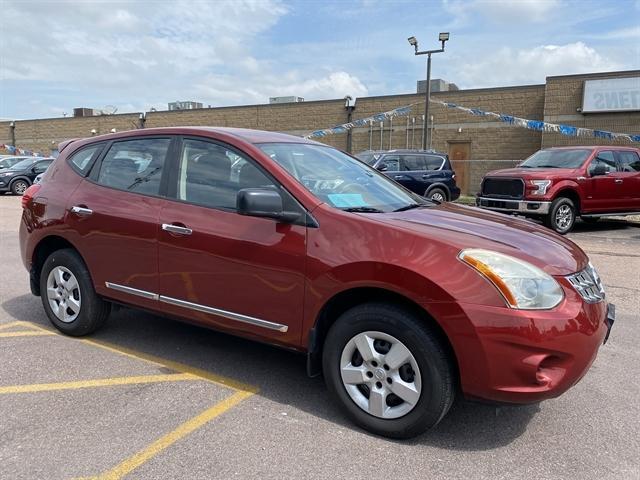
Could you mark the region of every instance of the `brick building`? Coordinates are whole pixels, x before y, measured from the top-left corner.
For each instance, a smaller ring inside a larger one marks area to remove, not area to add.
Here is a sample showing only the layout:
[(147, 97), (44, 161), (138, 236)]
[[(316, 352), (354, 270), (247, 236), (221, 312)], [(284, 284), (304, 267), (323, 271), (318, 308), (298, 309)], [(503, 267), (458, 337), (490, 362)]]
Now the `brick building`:
[[(99, 134), (107, 133), (114, 128), (119, 131), (131, 129), (183, 125), (229, 126), (279, 131), (299, 135), (347, 122), (347, 112), (344, 99), (280, 104), (268, 104), (156, 112), (136, 113), (73, 118), (59, 118), (0, 122), (0, 142), (48, 154), (64, 139), (90, 136), (93, 129)], [(525, 118), (631, 134), (640, 134), (640, 108), (604, 113), (581, 113), (585, 81), (638, 77), (640, 85), (640, 70), (631, 71), (548, 77), (545, 84), (438, 92), (431, 94), (434, 99)], [(511, 166), (544, 146), (603, 143), (607, 140), (584, 137), (577, 138), (523, 129), (433, 104), (429, 112), (433, 117), (432, 148), (450, 153), (462, 189), (466, 194), (475, 192), (484, 173), (493, 169)], [(423, 94), (408, 94), (358, 98), (352, 119), (363, 118), (409, 104), (417, 103), (408, 117), (401, 117), (368, 127), (356, 128), (352, 132), (324, 137), (319, 140), (345, 150), (349, 134), (353, 153), (371, 148), (379, 149), (420, 147), (422, 137)]]

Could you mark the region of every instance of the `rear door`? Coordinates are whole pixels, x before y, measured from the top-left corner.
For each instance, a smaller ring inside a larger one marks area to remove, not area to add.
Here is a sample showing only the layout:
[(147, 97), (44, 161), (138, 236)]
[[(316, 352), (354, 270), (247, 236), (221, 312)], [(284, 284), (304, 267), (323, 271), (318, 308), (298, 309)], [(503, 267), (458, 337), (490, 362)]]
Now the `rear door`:
[(640, 157), (636, 151), (628, 150), (620, 150), (615, 152), (618, 159), (620, 172), (617, 175), (617, 179), (622, 182), (621, 187), (624, 202), (621, 206), (624, 210), (631, 211), (640, 211)]
[(160, 300), (167, 312), (218, 327), (284, 344), (293, 344), (299, 342), (303, 312), (304, 276), (306, 249), (306, 226), (280, 223), (271, 219), (239, 215), (236, 211), (237, 192), (243, 188), (274, 188), (282, 194), (286, 210), (301, 208), (293, 198), (248, 155), (226, 144), (198, 138), (184, 138), (171, 183), (171, 197), (162, 209), (159, 222), (162, 226), (159, 245)]
[[(589, 177), (585, 182), (588, 186), (583, 210), (591, 212), (608, 212), (615, 211), (622, 198), (622, 192), (621, 185), (617, 180), (617, 162), (614, 154), (612, 150), (599, 150), (591, 161), (587, 172)], [(594, 171), (597, 166), (604, 166), (606, 170), (606, 175), (593, 175)]]
[[(159, 215), (166, 186), (166, 161), (172, 154), (174, 140), (171, 136), (129, 138), (108, 143), (88, 175), (70, 197), (66, 222), (73, 232), (75, 242), (89, 267), (97, 292), (108, 297), (150, 308), (157, 308), (158, 276), (158, 243)], [(81, 161), (75, 168), (84, 168)]]

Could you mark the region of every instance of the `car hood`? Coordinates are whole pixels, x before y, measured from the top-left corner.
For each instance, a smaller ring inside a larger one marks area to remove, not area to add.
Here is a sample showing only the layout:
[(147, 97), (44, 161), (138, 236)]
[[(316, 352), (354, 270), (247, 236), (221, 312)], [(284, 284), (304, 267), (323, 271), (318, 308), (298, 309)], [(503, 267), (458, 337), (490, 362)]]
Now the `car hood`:
[(504, 169), (492, 171), (486, 174), (485, 177), (498, 177), (521, 178), (529, 179), (530, 178), (542, 178), (544, 179), (552, 177), (565, 177), (574, 172), (574, 169), (558, 168), (523, 168), (517, 167), (515, 168)]
[(497, 251), (526, 261), (540, 268), (551, 275), (568, 275), (584, 269), (588, 262), (588, 257), (576, 244), (552, 231), (529, 220), (501, 214), (477, 208), (448, 203), (444, 203), (435, 207), (415, 209), (407, 211), (376, 215), (381, 221), (399, 228), (412, 231), (432, 241), (438, 241), (447, 246), (456, 250), (471, 248), (480, 248)]

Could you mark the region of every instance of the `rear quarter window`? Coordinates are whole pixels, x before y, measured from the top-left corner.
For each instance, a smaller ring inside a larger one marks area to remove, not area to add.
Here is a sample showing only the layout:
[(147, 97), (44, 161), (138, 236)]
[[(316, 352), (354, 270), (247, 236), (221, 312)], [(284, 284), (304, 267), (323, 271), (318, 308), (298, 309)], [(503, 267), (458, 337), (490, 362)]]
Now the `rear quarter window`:
[(67, 160), (74, 170), (84, 176), (86, 175), (91, 167), (92, 161), (98, 152), (102, 149), (103, 145), (99, 144), (100, 145), (93, 145), (83, 148), (78, 151), (73, 153)]

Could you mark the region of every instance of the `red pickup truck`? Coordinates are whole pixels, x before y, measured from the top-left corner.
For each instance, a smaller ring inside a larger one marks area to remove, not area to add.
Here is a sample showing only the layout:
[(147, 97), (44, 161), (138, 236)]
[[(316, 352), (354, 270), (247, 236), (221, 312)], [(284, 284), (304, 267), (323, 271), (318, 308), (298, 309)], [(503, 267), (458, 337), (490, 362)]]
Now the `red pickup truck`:
[(547, 226), (563, 235), (572, 229), (577, 216), (588, 222), (594, 222), (603, 216), (640, 214), (640, 149), (628, 147), (596, 146), (580, 146), (576, 147), (559, 147), (540, 150), (514, 168), (489, 172), (483, 179), (476, 203), (478, 207), (508, 213), (516, 213), (526, 216), (541, 218)]

